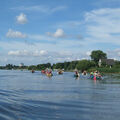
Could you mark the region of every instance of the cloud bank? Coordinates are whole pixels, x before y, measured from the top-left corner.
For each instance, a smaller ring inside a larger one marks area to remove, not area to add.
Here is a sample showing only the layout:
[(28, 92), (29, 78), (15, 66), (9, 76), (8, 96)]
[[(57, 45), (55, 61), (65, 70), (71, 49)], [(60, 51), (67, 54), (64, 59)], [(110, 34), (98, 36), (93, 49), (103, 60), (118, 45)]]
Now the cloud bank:
[(85, 16), (86, 29), (86, 33), (88, 37), (85, 38), (92, 43), (99, 43), (101, 42), (106, 43), (119, 44), (120, 46), (120, 28), (119, 30), (120, 26), (120, 8), (101, 8), (103, 9), (99, 9), (93, 10), (91, 11), (86, 13)]
[(15, 31), (11, 29), (9, 29), (6, 35), (6, 37), (11, 38), (26, 38), (27, 36), (27, 35), (22, 33), (18, 31)]

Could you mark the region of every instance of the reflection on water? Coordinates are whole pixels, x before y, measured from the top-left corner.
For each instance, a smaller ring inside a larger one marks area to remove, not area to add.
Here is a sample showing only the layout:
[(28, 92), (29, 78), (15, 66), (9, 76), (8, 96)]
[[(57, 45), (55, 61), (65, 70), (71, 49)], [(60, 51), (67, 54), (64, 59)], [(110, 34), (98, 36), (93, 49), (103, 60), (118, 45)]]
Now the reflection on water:
[(90, 80), (87, 77), (83, 78), (75, 78), (73, 77), (73, 73), (67, 72), (62, 75), (57, 75), (55, 72), (53, 77), (49, 78), (39, 72), (36, 72), (33, 74), (28, 71), (13, 71), (1, 70), (0, 73), (0, 120), (111, 120), (115, 119), (116, 120), (120, 120), (120, 79), (119, 75), (106, 75), (102, 81), (98, 81)]

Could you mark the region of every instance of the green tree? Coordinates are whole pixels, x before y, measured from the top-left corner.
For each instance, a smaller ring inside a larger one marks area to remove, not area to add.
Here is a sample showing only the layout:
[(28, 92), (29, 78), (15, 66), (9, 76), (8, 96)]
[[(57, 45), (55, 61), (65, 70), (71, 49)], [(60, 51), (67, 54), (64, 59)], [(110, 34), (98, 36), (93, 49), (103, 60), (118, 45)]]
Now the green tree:
[(7, 64), (6, 67), (6, 69), (12, 69), (13, 67), (13, 65), (11, 64)]
[(63, 69), (64, 67), (64, 63), (57, 63), (54, 65), (54, 69)]
[(84, 70), (88, 70), (90, 68), (95, 66), (95, 62), (94, 61), (86, 60), (82, 60), (80, 61), (79, 61), (77, 65), (76, 64), (77, 69), (83, 71)]
[(70, 62), (64, 62), (64, 69), (67, 70), (68, 70), (69, 64), (70, 66)]
[(28, 67), (28, 70), (32, 70), (32, 69), (36, 70), (36, 66), (34, 65), (32, 65)]
[(96, 64), (98, 63), (99, 59), (106, 59), (107, 58), (107, 54), (100, 50), (95, 50), (93, 51), (92, 51), (91, 55), (90, 55), (92, 60), (94, 60)]
[(115, 64), (112, 66), (115, 68), (120, 68), (120, 61), (115, 61)]
[(68, 67), (68, 70), (72, 70), (75, 69), (78, 62), (79, 61), (71, 61)]

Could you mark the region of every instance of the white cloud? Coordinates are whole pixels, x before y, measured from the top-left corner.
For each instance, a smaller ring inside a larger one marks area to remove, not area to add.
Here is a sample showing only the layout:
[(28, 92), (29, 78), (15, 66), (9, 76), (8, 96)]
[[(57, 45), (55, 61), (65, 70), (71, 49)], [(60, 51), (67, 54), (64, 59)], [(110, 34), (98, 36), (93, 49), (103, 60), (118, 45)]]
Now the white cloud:
[(87, 51), (86, 54), (88, 56), (92, 55), (91, 54), (91, 51)]
[(6, 37), (11, 38), (26, 38), (27, 36), (27, 35), (22, 33), (18, 31), (14, 31), (11, 29), (9, 29), (6, 35)]
[[(45, 63), (49, 62), (54, 63), (59, 62), (70, 61), (80, 59), (84, 56), (80, 55), (78, 57), (78, 54), (74, 54), (74, 55), (70, 52), (66, 51), (68, 52), (60, 51), (62, 52), (55, 52), (49, 51), (49, 52), (46, 50), (37, 50), (33, 51), (27, 50), (10, 50), (8, 53), (8, 57), (6, 58), (10, 58), (14, 56), (14, 59), (12, 60), (17, 61), (15, 60), (19, 61), (23, 59), (26, 61), (30, 61), (28, 60), (30, 59), (34, 60), (35, 63), (34, 64)], [(37, 63), (36, 62), (37, 60)]]
[(27, 21), (26, 15), (22, 13), (20, 15), (16, 17), (17, 23), (20, 24), (25, 24)]
[(46, 55), (47, 53), (47, 51), (43, 50), (41, 50), (40, 53), (40, 55)]
[(120, 19), (120, 8), (102, 8), (104, 9), (99, 9), (93, 10), (89, 12), (88, 11), (85, 15), (86, 31), (88, 33), (86, 33), (88, 37), (86, 37), (86, 39), (88, 42), (89, 44), (90, 42), (93, 43), (103, 42), (108, 43), (120, 44), (120, 21), (119, 23)]
[(106, 53), (107, 53), (107, 57), (115, 60), (120, 60), (120, 49), (116, 49), (112, 50), (108, 50)]
[(18, 51), (10, 51), (9, 50), (8, 55), (19, 56), (25, 56), (29, 55), (29, 52), (26, 50), (21, 51), (17, 50)]
[(27, 50), (13, 50), (15, 51), (12, 50), (8, 52), (8, 55), (13, 56), (44, 56), (48, 55), (48, 52), (45, 50), (37, 50), (33, 51)]
[(41, 51), (37, 50), (31, 54), (34, 56), (44, 56), (48, 55), (48, 52), (45, 50), (39, 50)]
[[(42, 41), (49, 40), (46, 42), (40, 42), (32, 41), (34, 42), (34, 46), (25, 44), (26, 43), (21, 42), (17, 42), (13, 41), (9, 43), (10, 42), (6, 42), (0, 41), (0, 47), (4, 48), (5, 51), (9, 51), (9, 56), (13, 55), (16, 56), (20, 56), (22, 60), (22, 56), (26, 56), (26, 62), (29, 58), (27, 56), (34, 57), (34, 61), (43, 62), (48, 62), (46, 61), (53, 62), (57, 62), (61, 61), (62, 62), (69, 59), (71, 60), (75, 60), (83, 58), (87, 58), (90, 54), (89, 50), (88, 52), (88, 47), (90, 50), (98, 48), (99, 44), (96, 44), (96, 43), (108, 43), (120, 45), (120, 8), (104, 8), (102, 9), (98, 9), (90, 11), (85, 14), (85, 20), (84, 27), (86, 31), (83, 30), (85, 40), (81, 41), (70, 40), (68, 36), (66, 37), (64, 30), (66, 31), (66, 29), (62, 30), (64, 29), (61, 27), (55, 27), (57, 28), (61, 28), (63, 29), (57, 29), (56, 32), (47, 32), (48, 36), (46, 35), (27, 35), (30, 38), (34, 40), (44, 40)], [(6, 35), (7, 37), (16, 38), (24, 38), (27, 36), (26, 35), (22, 33), (18, 31), (9, 30), (7, 34)], [(118, 59), (120, 55), (120, 51), (112, 51), (108, 52), (107, 51), (108, 57), (109, 58), (114, 58)], [(63, 53), (65, 54), (58, 52), (62, 50), (64, 50), (64, 51), (68, 50), (75, 54)], [(48, 42), (49, 41), (57, 41), (57, 44), (55, 45), (47, 44)], [(74, 23), (73, 26), (82, 26), (83, 23)], [(26, 48), (28, 52), (25, 54), (23, 49)], [(58, 41), (57, 40), (59, 38), (66, 38)], [(49, 52), (47, 51), (57, 51), (55, 52)], [(12, 50), (18, 50), (16, 51), (10, 51)], [(104, 48), (107, 49), (106, 45)], [(82, 51), (81, 53), (77, 51)], [(97, 46), (92, 46), (95, 45), (95, 43)], [(74, 33), (76, 32), (75, 30)], [(78, 45), (83, 45), (81, 46)], [(112, 49), (114, 48), (109, 48)], [(38, 58), (35, 57), (37, 56)]]
[[(56, 52), (54, 52), (51, 50), (44, 49), (40, 49), (38, 46), (40, 46), (40, 44), (37, 46), (34, 46), (34, 48), (23, 45), (21, 45), (25, 47), (18, 48), (20, 49), (14, 48), (14, 46), (16, 46), (16, 44), (14, 45), (13, 43), (13, 50), (12, 49), (12, 45), (10, 49), (12, 50), (8, 50), (8, 55), (9, 56), (5, 55), (7, 59), (9, 60), (3, 63), (8, 63), (12, 62), (14, 64), (22, 62), (26, 64), (37, 64), (50, 62), (52, 63), (68, 61), (77, 60), (81, 60), (82, 58), (86, 59), (90, 59), (90, 57), (88, 57), (89, 51), (88, 52), (82, 51), (83, 52), (78, 52), (64, 51), (64, 48), (63, 51), (60, 51), (56, 50)], [(120, 55), (120, 51), (118, 48), (117, 50), (113, 50), (107, 51), (106, 52), (108, 56), (108, 58), (114, 58), (119, 59)], [(6, 47), (9, 45), (3, 44), (1, 45), (6, 45)], [(25, 50), (22, 48), (26, 48)]]
[(57, 29), (55, 33), (47, 32), (47, 35), (50, 36), (57, 38), (64, 38), (66, 36), (63, 30), (61, 29)]

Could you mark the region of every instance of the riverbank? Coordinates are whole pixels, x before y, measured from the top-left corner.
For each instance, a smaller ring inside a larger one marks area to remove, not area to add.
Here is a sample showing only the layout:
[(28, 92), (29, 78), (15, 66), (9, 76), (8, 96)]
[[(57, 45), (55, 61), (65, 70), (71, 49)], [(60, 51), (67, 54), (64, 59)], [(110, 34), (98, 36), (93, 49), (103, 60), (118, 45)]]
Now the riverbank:
[(90, 60), (78, 60), (80, 61), (75, 61), (60, 63), (51, 64), (51, 63), (42, 64), (34, 65), (27, 65), (19, 66), (11, 64), (7, 64), (6, 66), (0, 66), (0, 69), (13, 70), (11, 69), (18, 70), (32, 70), (39, 71), (44, 70), (48, 68), (48, 69), (52, 69), (53, 71), (56, 70), (61, 70), (59, 69), (69, 72), (74, 72), (75, 68), (76, 69), (80, 72), (82, 72), (84, 70), (88, 71), (86, 72), (96, 71), (96, 70), (100, 72), (101, 73), (120, 73), (120, 64), (119, 60), (118, 62), (114, 62), (116, 63), (110, 67), (110, 65), (104, 65), (104, 64), (99, 67), (98, 66), (94, 61)]
[[(93, 71), (97, 71), (96, 70), (100, 72), (101, 73), (105, 74), (106, 73), (114, 73), (119, 74), (120, 72), (120, 68), (116, 68), (112, 67), (114, 68), (103, 67), (99, 68), (100, 67), (93, 67), (95, 68), (91, 68), (86, 71), (89, 73)], [(26, 69), (28, 68), (24, 69), (20, 68), (14, 69), (15, 68), (11, 69), (9, 69), (3, 68), (5, 69), (0, 69), (1, 70), (19, 70), (23, 71), (25, 70), (29, 70), (29, 71), (33, 69)], [(76, 71), (73, 69), (71, 70), (63, 70), (66, 72), (72, 72)], [(40, 69), (36, 69), (34, 68), (35, 71), (42, 71)], [(53, 69), (51, 69), (54, 71), (57, 71)], [(81, 72), (81, 70), (77, 70), (80, 72)]]
[(120, 73), (120, 68), (113, 68), (115, 67), (111, 68), (103, 67), (99, 68), (95, 67), (97, 68), (92, 68), (88, 70), (88, 72), (95, 71), (96, 70), (100, 72), (101, 73)]

